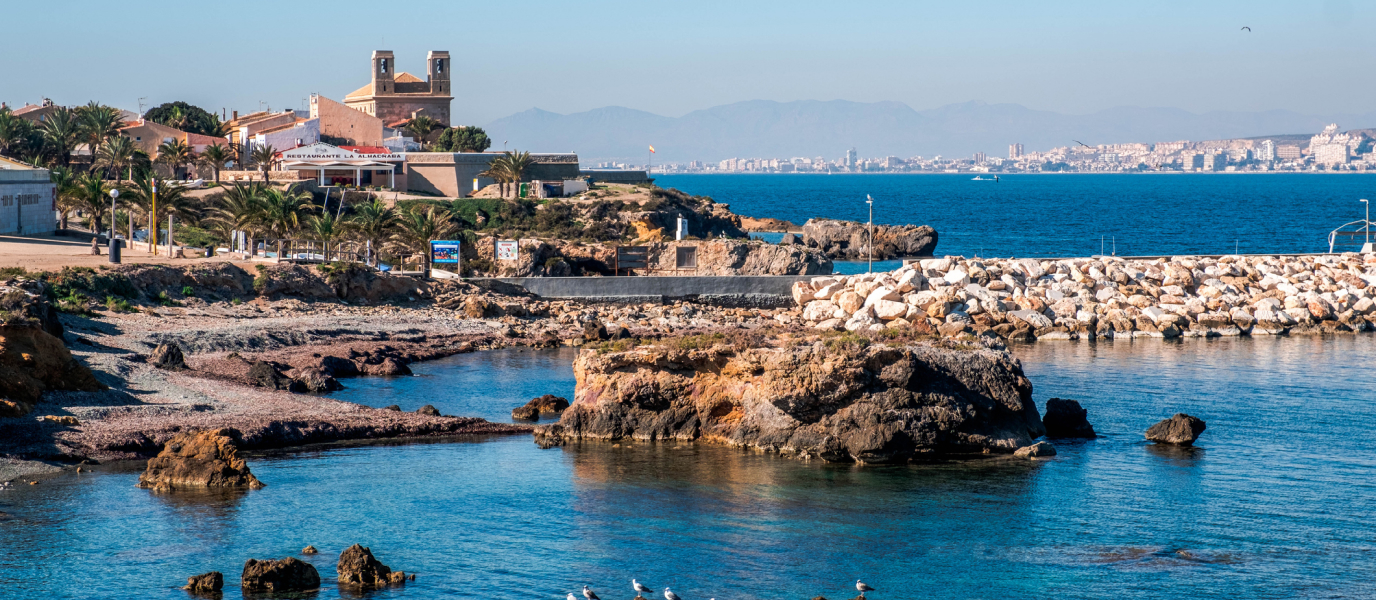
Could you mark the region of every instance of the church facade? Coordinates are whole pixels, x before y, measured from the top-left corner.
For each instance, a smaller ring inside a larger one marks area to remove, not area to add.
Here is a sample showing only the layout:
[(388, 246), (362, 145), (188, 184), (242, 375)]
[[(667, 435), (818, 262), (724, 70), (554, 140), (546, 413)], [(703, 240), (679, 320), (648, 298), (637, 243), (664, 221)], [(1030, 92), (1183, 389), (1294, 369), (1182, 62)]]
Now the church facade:
[(347, 95), (344, 100), (345, 105), (381, 119), (385, 126), (395, 127), (418, 115), (428, 116), (446, 127), (451, 126), (450, 106), (452, 99), (449, 51), (430, 51), (427, 55), (427, 71), (425, 80), (405, 72), (396, 71), (395, 58), (393, 51), (378, 50), (372, 53), (371, 80), (369, 84)]

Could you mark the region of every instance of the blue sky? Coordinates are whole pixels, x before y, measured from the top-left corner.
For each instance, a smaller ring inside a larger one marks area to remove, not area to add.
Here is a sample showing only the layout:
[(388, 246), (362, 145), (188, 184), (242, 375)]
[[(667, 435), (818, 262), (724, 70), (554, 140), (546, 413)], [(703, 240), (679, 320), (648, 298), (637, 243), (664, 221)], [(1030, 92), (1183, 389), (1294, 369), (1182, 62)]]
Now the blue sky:
[(313, 91), (338, 99), (367, 82), (369, 53), (376, 48), (395, 50), (400, 70), (423, 73), (425, 51), (436, 48), (454, 53), (455, 122), (481, 124), (534, 106), (566, 114), (614, 104), (672, 116), (745, 99), (897, 101), (922, 109), (969, 100), (1018, 103), (1037, 109), (1079, 114), (1121, 105), (1178, 107), (1193, 111), (1286, 109), (1306, 113), (1368, 112), (1376, 105), (1376, 40), (1376, 3), (1341, 0), (1272, 1), (1040, 2), (989, 0), (981, 2), (649, 2), (259, 1), (211, 3), (134, 0), (118, 3), (82, 1), (14, 3), (3, 10), (6, 36), (9, 59), (0, 78), (0, 99), (17, 106), (47, 96), (66, 105), (93, 99), (131, 109), (181, 99), (213, 111), (297, 107)]

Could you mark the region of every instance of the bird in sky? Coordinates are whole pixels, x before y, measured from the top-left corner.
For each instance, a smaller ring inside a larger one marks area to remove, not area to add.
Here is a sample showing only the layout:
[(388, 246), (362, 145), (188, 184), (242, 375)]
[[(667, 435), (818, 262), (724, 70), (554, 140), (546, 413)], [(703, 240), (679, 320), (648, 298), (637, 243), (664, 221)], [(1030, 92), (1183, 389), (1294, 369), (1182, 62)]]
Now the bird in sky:
[(1074, 141), (1081, 146), (1083, 146), (1089, 148), (1090, 146), (1084, 143), (1077, 140), (1071, 140)]
[(640, 583), (635, 579), (633, 578), (632, 582), (634, 591), (637, 593), (637, 597), (641, 597), (642, 594), (648, 592), (652, 592), (652, 589), (645, 585)]
[(669, 587), (666, 587), (664, 593), (666, 600), (681, 600), (678, 595), (671, 591)]
[(1250, 32), (1253, 30), (1250, 28), (1251, 27), (1245, 26), (1240, 29), (1245, 30), (1249, 32)]
[(860, 593), (860, 594), (863, 597), (866, 591), (875, 591), (875, 589), (867, 584), (863, 583), (861, 580), (857, 579), (856, 588)]
[(582, 592), (583, 596), (588, 600), (601, 600), (587, 585), (585, 585)]

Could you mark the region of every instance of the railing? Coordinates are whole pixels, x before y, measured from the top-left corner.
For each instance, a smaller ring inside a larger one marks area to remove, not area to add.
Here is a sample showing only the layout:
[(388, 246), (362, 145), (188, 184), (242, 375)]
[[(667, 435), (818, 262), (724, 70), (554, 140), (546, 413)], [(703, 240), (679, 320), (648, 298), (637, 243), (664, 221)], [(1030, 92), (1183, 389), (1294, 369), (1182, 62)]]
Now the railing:
[(395, 254), (379, 251), (366, 242), (349, 241), (331, 242), (316, 240), (285, 239), (263, 241), (264, 254), (281, 262), (310, 263), (351, 262), (376, 267), (380, 269), (398, 273), (424, 273), (426, 265), (426, 255), (417, 253)]
[[(1342, 225), (1330, 232), (1328, 236), (1329, 250), (1330, 254), (1334, 252), (1335, 245), (1339, 238), (1343, 238), (1348, 241), (1356, 239), (1361, 239), (1363, 243), (1370, 243), (1372, 239), (1373, 231), (1372, 227), (1376, 222), (1364, 220), (1356, 220)], [(1356, 225), (1357, 226), (1350, 230), (1344, 231), (1343, 228)]]

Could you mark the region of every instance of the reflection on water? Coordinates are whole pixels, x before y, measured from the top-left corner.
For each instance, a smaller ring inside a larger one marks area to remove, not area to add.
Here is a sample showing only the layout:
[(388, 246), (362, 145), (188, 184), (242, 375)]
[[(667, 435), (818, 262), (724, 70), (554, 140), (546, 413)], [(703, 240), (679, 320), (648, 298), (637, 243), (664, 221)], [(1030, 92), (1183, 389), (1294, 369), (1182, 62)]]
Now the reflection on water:
[[(1051, 396), (1083, 402), (1102, 439), (1058, 442), (1058, 457), (1036, 462), (1001, 459), (871, 468), (798, 461), (763, 453), (681, 443), (587, 443), (540, 451), (526, 436), (462, 442), (346, 447), (250, 457), (251, 467), (268, 488), (234, 495), (165, 495), (134, 488), (138, 471), (111, 468), (0, 491), (0, 549), (0, 597), (186, 598), (176, 587), (192, 574), (221, 569), (232, 587), (245, 559), (286, 557), (313, 543), (322, 554), (298, 557), (315, 565), (326, 581), (320, 600), (352, 596), (332, 585), (337, 552), (358, 541), (389, 565), (420, 575), (404, 588), (367, 593), (367, 598), (561, 598), (589, 583), (605, 598), (630, 597), (629, 579), (672, 588), (686, 599), (851, 597), (856, 577), (903, 598), (1234, 598), (1363, 597), (1376, 559), (1372, 457), (1365, 446), (1376, 412), (1368, 372), (1376, 353), (1372, 336), (1330, 338), (1049, 343), (1016, 348), (1043, 404)], [(374, 386), (369, 403), (440, 406), (445, 413), (479, 409), (507, 417), (512, 404), (571, 382), (567, 351), (463, 354), (416, 377), (353, 381)], [(1194, 449), (1161, 448), (1143, 441), (1143, 430), (1177, 411), (1205, 418), (1209, 427)]]

